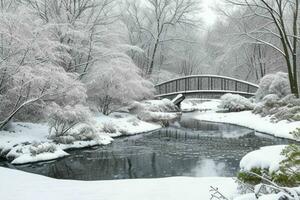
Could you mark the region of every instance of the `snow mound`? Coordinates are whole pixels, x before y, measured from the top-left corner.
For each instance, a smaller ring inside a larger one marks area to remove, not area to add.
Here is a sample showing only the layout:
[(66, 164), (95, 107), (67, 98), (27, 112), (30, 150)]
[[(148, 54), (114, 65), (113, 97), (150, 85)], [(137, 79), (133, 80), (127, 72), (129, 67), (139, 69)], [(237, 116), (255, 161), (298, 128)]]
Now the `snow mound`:
[(277, 171), (279, 168), (280, 162), (286, 158), (281, 154), (282, 150), (287, 146), (285, 145), (278, 145), (274, 146), (269, 146), (263, 147), (258, 150), (253, 151), (245, 155), (240, 162), (240, 168), (245, 171), (249, 171), (254, 168), (268, 169), (270, 173), (271, 172)]

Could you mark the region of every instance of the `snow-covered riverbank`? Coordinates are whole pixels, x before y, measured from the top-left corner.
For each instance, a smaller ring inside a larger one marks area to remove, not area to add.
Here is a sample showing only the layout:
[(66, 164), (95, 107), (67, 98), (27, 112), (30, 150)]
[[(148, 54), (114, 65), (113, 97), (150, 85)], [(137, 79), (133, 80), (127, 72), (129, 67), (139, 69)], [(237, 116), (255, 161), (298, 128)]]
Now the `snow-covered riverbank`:
[[(94, 118), (95, 126), (97, 129), (97, 136), (94, 140), (81, 141), (77, 141), (67, 144), (55, 144), (49, 137), (48, 124), (20, 123), (13, 123), (10, 131), (0, 131), (0, 151), (1, 155), (11, 159), (13, 164), (19, 164), (56, 159), (69, 155), (64, 150), (75, 148), (81, 148), (99, 145), (107, 145), (113, 141), (113, 137), (117, 137), (123, 135), (131, 135), (154, 130), (161, 128), (161, 125), (142, 121), (135, 116), (128, 114), (116, 113), (110, 116), (99, 115)], [(32, 156), (32, 151), (45, 151)], [(108, 133), (106, 129), (111, 129)], [(33, 147), (31, 144), (37, 144)]]
[(190, 200), (206, 200), (210, 199), (210, 185), (219, 188), (220, 192), (230, 198), (236, 195), (237, 185), (232, 178), (199, 178), (177, 177), (158, 179), (138, 179), (111, 181), (83, 181), (61, 180), (54, 179), (24, 172), (0, 167), (0, 175), (1, 179), (6, 181), (0, 181), (0, 189), (1, 199), (10, 200), (38, 200), (42, 198), (44, 200), (97, 200), (181, 200), (185, 199)]
[[(291, 133), (293, 131), (297, 128), (300, 128), (300, 121), (296, 122), (280, 121), (276, 123), (272, 122), (270, 117), (261, 117), (260, 115), (252, 113), (251, 111), (232, 112), (228, 113), (216, 112), (219, 111), (218, 106), (221, 102), (218, 100), (212, 100), (209, 102), (205, 102), (201, 105), (194, 105), (193, 108), (199, 108), (204, 109), (207, 104), (209, 110), (205, 112), (202, 111), (191, 113), (190, 116), (196, 119), (206, 121), (216, 122), (223, 123), (227, 123), (241, 126), (256, 130), (258, 132), (266, 133), (267, 134), (282, 138), (286, 138), (290, 139), (295, 140), (295, 139)], [(189, 109), (188, 104), (185, 104), (185, 109)]]

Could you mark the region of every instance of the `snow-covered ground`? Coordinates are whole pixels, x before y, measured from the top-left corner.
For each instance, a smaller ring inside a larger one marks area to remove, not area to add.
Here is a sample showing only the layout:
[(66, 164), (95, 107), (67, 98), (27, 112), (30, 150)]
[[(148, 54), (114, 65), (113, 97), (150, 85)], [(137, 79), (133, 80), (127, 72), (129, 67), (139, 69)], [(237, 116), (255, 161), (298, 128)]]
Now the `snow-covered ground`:
[(0, 176), (2, 181), (0, 181), (0, 198), (4, 200), (55, 200), (128, 200), (184, 200), (209, 200), (211, 196), (210, 193), (210, 186), (217, 187), (222, 194), (229, 198), (236, 196), (237, 189), (237, 185), (232, 178), (220, 178), (216, 177), (212, 178), (201, 178), (179, 177), (156, 179), (139, 179), (108, 181), (85, 181), (59, 180), (19, 171), (0, 167)]
[[(226, 123), (238, 125), (252, 129), (256, 130), (256, 131), (276, 136), (277, 137), (286, 138), (296, 140), (290, 132), (294, 131), (295, 129), (300, 127), (300, 122), (294, 122), (282, 121), (275, 123), (271, 122), (271, 117), (261, 117), (260, 115), (252, 113), (251, 111), (231, 112), (229, 113), (215, 112), (219, 110), (218, 107), (221, 101), (217, 100), (212, 100), (209, 102), (205, 102), (199, 105), (193, 106), (193, 107), (198, 107), (202, 109), (206, 107), (210, 110), (203, 112), (195, 112), (191, 114), (191, 118), (192, 117), (199, 120), (215, 122)], [(188, 105), (184, 103), (184, 108), (188, 110)]]
[(151, 123), (140, 120), (134, 115), (123, 113), (113, 113), (109, 116), (102, 115), (98, 115), (95, 119), (96, 122), (98, 127), (103, 130), (104, 126), (111, 126), (115, 128), (117, 132), (113, 133), (107, 133), (112, 137), (117, 137), (123, 135), (133, 135), (151, 131), (161, 128), (161, 125), (155, 123)]
[[(52, 140), (48, 138), (49, 133), (47, 124), (21, 123), (13, 123), (12, 126), (11, 131), (0, 131), (0, 154), (3, 155), (12, 160), (12, 164), (19, 164), (56, 159), (68, 155), (64, 150), (75, 148), (80, 148), (98, 145), (107, 145), (113, 141), (113, 137), (136, 134), (151, 131), (162, 127), (160, 126), (162, 125), (145, 122), (138, 119), (134, 115), (118, 113), (115, 113), (110, 116), (99, 115), (94, 118), (96, 130), (100, 130), (97, 133), (97, 139), (86, 141), (78, 141), (68, 144), (55, 144)], [(106, 131), (104, 127), (112, 127), (114, 131), (108, 132), (104, 132)], [(34, 151), (40, 152), (36, 155), (32, 155)], [(36, 143), (35, 147), (31, 145)], [(39, 148), (36, 150), (33, 148)]]
[[(193, 200), (200, 199), (207, 200), (211, 198), (210, 186), (218, 188), (221, 193), (230, 199), (241, 200), (252, 200), (256, 199), (254, 194), (238, 195), (237, 183), (231, 178), (215, 177), (203, 178), (178, 177), (155, 179), (138, 179), (106, 181), (83, 181), (59, 180), (15, 170), (0, 167), (0, 179), (6, 181), (0, 181), (0, 197), (7, 200), (29, 199), (32, 200), (43, 198), (43, 199), (70, 200), (82, 199), (89, 200), (120, 200), (118, 199), (143, 200), (179, 200), (186, 199)], [(160, 125), (139, 120), (135, 115), (120, 113), (115, 113), (109, 116), (100, 115), (95, 117), (95, 121), (97, 129), (102, 130), (111, 130), (108, 132), (99, 132), (100, 141), (78, 141), (68, 145), (56, 145), (56, 149), (55, 153), (49, 155), (45, 154), (34, 156), (28, 156), (30, 152), (28, 145), (31, 143), (44, 143), (43, 148), (51, 148), (51, 140), (48, 139), (48, 126), (45, 124), (15, 123), (13, 132), (0, 131), (0, 149), (9, 153), (7, 155), (19, 155), (20, 151), (26, 151), (24, 154), (15, 158), (15, 163), (22, 163), (48, 159), (55, 159), (55, 154), (57, 157), (64, 156), (64, 150), (70, 148), (81, 147), (102, 144), (107, 144), (112, 141), (112, 137), (116, 137), (122, 135), (130, 135), (149, 131), (160, 128)], [(272, 123), (269, 117), (264, 118), (247, 111), (232, 113), (217, 113), (220, 101), (214, 100), (201, 102), (193, 101), (194, 102), (184, 101), (183, 107), (186, 111), (197, 110), (202, 111), (189, 114), (196, 119), (217, 122), (229, 123), (243, 126), (280, 137), (293, 139), (289, 132), (300, 126), (299, 122), (288, 122), (284, 121), (277, 123)], [(284, 145), (273, 146), (265, 147), (249, 153), (241, 160), (240, 165), (241, 169), (248, 170), (255, 167), (268, 168), (272, 170), (278, 169), (279, 163), (283, 158), (280, 153)], [(258, 198), (268, 200), (276, 199), (276, 193)]]
[(200, 99), (185, 99), (181, 104), (181, 108), (183, 112), (201, 111), (218, 110), (218, 105), (220, 104), (220, 100)]

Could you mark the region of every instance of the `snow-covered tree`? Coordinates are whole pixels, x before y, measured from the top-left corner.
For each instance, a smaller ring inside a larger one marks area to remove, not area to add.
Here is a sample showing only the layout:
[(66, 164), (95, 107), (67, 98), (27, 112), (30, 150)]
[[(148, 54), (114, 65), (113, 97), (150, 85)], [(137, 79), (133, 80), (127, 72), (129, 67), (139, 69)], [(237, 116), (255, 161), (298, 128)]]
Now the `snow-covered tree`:
[(78, 101), (84, 101), (86, 96), (83, 84), (78, 81), (76, 74), (67, 72), (59, 66), (49, 60), (49, 55), (58, 48), (57, 43), (51, 43), (44, 31), (43, 24), (37, 19), (32, 16), (27, 7), (21, 6), (12, 10), (4, 10), (1, 12), (0, 27), (1, 44), (0, 55), (0, 99), (1, 103), (0, 116), (0, 130), (14, 117), (20, 120), (25, 120), (42, 119), (44, 107), (50, 102), (55, 101), (62, 103)]
[(291, 92), (297, 97), (299, 97), (298, 80), (298, 63), (299, 35), (299, 9), (300, 7), (299, 0), (229, 0), (227, 1), (242, 8), (244, 12), (244, 16), (243, 17), (251, 19), (254, 17), (261, 19), (264, 23), (251, 30), (245, 30), (241, 33), (251, 39), (254, 43), (263, 44), (277, 51), (284, 60), (288, 74), (288, 78)]
[[(199, 10), (199, 1), (191, 0), (147, 0), (145, 1), (125, 1), (123, 20), (127, 24), (130, 34), (130, 38), (131, 44), (138, 46), (144, 50), (144, 54), (142, 55), (134, 53), (131, 54), (132, 57), (143, 71), (146, 75), (150, 76), (154, 70), (154, 66), (158, 66), (165, 61), (164, 58), (166, 50), (170, 48), (167, 44), (174, 42), (178, 44), (178, 46), (182, 44), (191, 42), (181, 33), (185, 32), (183, 27), (189, 27), (196, 26), (200, 19), (196, 17)], [(181, 34), (175, 35), (176, 32)]]
[(99, 62), (92, 68), (90, 73), (86, 77), (86, 83), (88, 88), (88, 92), (89, 100), (94, 106), (97, 110), (105, 114), (108, 114), (120, 107), (133, 101), (134, 100), (140, 100), (153, 95), (153, 85), (148, 81), (142, 78), (140, 70), (132, 61), (130, 57), (125, 54), (119, 53), (116, 57), (108, 61), (103, 63)]

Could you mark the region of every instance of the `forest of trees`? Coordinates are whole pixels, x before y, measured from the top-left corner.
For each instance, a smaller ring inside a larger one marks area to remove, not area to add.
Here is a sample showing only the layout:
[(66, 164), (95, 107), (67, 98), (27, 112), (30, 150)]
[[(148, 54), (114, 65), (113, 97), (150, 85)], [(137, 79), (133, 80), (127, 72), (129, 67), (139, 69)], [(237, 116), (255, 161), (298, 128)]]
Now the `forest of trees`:
[(0, 129), (4, 129), (11, 119), (22, 121), (40, 121), (60, 110), (85, 110), (97, 111), (107, 114), (135, 100), (140, 100), (153, 97), (155, 92), (154, 85), (158, 82), (179, 76), (195, 74), (216, 74), (229, 76), (258, 83), (261, 78), (267, 74), (279, 71), (287, 72), (292, 93), (298, 96), (298, 80), (299, 70), (297, 70), (299, 49), (299, 0), (224, 0), (224, 7), (214, 9), (220, 17), (212, 26), (204, 27), (201, 17), (201, 0), (50, 0), (0, 0)]

